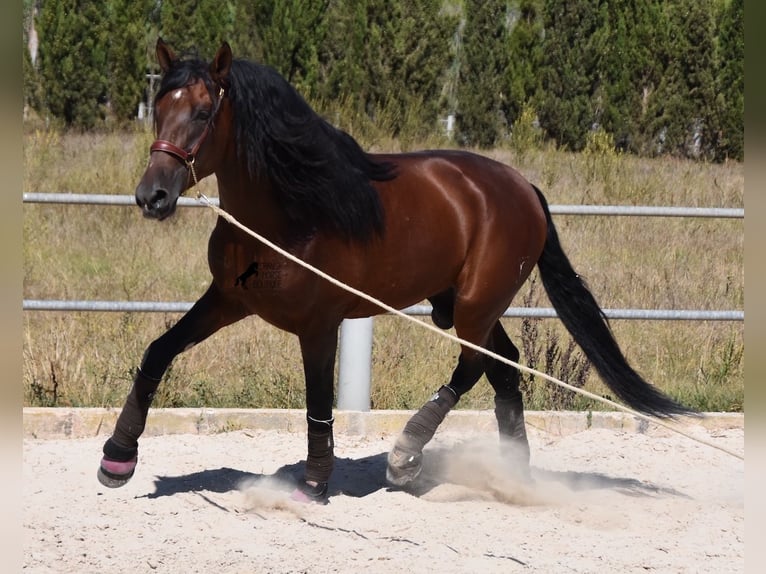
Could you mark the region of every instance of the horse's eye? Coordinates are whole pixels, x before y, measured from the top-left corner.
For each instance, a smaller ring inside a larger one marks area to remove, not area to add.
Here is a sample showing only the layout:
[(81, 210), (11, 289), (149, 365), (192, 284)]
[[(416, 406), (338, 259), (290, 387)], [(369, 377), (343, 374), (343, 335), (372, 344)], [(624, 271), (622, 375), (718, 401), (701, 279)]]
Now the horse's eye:
[(203, 109), (196, 112), (193, 118), (193, 121), (205, 122), (209, 120), (211, 115), (209, 110), (205, 109)]

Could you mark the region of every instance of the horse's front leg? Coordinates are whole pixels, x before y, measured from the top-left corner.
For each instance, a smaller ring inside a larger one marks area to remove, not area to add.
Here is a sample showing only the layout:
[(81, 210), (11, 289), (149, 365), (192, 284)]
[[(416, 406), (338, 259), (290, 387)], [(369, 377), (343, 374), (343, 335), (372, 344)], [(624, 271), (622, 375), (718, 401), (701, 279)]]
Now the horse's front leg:
[(328, 484), (334, 465), (333, 411), (334, 393), (334, 371), (338, 332), (338, 324), (332, 328), (326, 328), (318, 332), (300, 334), (299, 337), (304, 366), (306, 390), (308, 451), (305, 470), (304, 479), (293, 494), (294, 499), (304, 502), (327, 503)]
[(138, 440), (144, 430), (149, 408), (162, 377), (173, 360), (177, 355), (207, 338), (221, 328), (242, 318), (247, 314), (241, 306), (224, 298), (216, 286), (212, 286), (176, 324), (148, 346), (135, 376), (133, 385), (117, 421), (112, 435), (104, 444), (103, 455), (97, 475), (100, 483), (113, 488), (123, 486), (133, 475), (137, 462)]

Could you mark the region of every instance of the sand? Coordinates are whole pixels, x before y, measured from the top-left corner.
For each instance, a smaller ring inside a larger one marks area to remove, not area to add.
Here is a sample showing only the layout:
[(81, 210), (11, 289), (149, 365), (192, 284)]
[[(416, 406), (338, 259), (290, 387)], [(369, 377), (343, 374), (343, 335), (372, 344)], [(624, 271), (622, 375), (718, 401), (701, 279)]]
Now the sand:
[[(146, 437), (141, 441), (139, 466), (133, 479), (121, 489), (105, 489), (95, 477), (104, 437), (46, 440), (25, 437), (23, 447), (23, 551), (25, 572), (134, 573), (272, 573), (379, 572), (383, 573), (600, 572), (723, 573), (744, 571), (744, 462), (722, 451), (666, 431), (641, 433), (598, 428), (561, 436), (529, 428), (534, 484), (520, 481), (498, 451), (496, 434), (484, 431), (473, 433), (439, 432), (426, 449), (424, 470), (419, 485), (412, 491), (390, 489), (385, 480), (385, 458), (396, 436), (381, 432), (364, 435), (336, 434), (336, 463), (327, 506), (305, 505), (289, 500), (293, 480), (301, 476), (306, 446), (305, 433), (268, 430), (245, 430), (207, 435), (185, 434)], [(738, 453), (744, 453), (744, 428), (698, 429), (697, 434)]]

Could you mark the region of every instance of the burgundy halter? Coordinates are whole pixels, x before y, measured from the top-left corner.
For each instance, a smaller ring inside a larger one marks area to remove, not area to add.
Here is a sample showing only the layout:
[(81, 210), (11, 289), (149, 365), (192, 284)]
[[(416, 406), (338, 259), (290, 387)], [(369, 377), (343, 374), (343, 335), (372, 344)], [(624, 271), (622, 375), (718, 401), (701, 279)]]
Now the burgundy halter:
[(224, 88), (219, 86), (218, 98), (210, 117), (203, 131), (189, 152), (184, 149), (167, 140), (155, 140), (150, 147), (150, 154), (154, 152), (165, 152), (180, 160), (187, 168), (191, 172), (195, 185), (197, 182), (197, 178), (194, 166), (197, 153), (207, 137), (215, 119), (220, 109), (225, 93)]

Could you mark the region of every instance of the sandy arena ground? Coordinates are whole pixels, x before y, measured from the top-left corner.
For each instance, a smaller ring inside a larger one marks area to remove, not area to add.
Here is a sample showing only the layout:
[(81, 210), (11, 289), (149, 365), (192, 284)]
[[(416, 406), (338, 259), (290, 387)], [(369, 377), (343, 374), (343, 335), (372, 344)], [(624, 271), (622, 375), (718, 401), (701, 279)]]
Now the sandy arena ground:
[[(593, 573), (723, 573), (744, 571), (744, 462), (724, 452), (662, 429), (643, 433), (597, 428), (562, 436), (530, 428), (534, 485), (520, 483), (497, 451), (497, 433), (440, 431), (427, 447), (423, 479), (417, 493), (389, 489), (385, 480), (386, 456), (395, 437), (391, 434), (336, 435), (336, 463), (327, 506), (303, 505), (289, 500), (290, 482), (301, 475), (306, 446), (305, 433), (268, 430), (242, 430), (216, 434), (149, 436), (141, 440), (139, 465), (131, 483), (111, 491), (97, 482), (96, 473), (104, 436), (52, 440), (25, 438), (23, 448), (23, 536), (25, 573), (327, 573), (417, 573), (570, 572)], [(744, 428), (700, 429), (696, 434), (738, 453), (744, 453)]]

